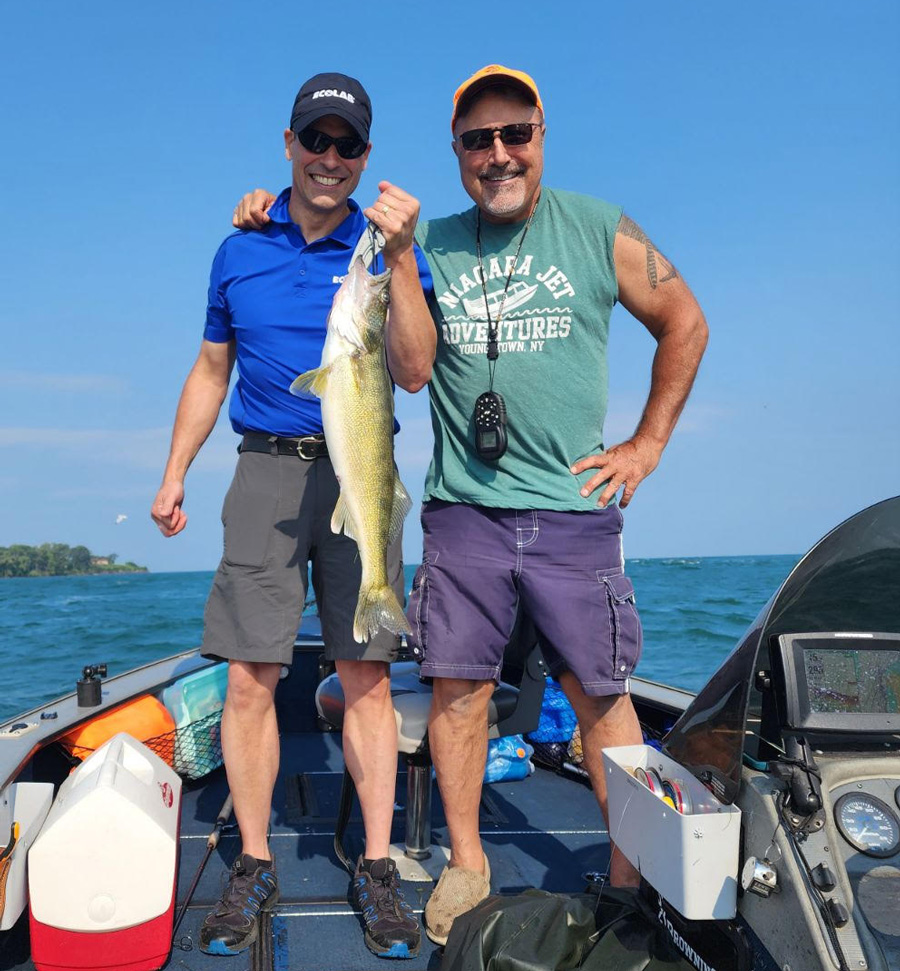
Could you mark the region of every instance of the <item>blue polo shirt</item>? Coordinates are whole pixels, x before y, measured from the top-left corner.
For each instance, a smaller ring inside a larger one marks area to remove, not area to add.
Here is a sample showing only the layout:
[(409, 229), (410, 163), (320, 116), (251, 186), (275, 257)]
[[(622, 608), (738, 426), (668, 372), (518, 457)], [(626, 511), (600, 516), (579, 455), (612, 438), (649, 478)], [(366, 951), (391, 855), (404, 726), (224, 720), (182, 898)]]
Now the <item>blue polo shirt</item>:
[[(348, 201), (350, 213), (331, 234), (308, 244), (289, 214), (290, 189), (285, 189), (269, 209), (270, 222), (262, 231), (239, 231), (224, 239), (214, 259), (211, 272), (204, 339), (218, 344), (235, 340), (237, 379), (228, 408), (232, 426), (238, 434), (252, 430), (288, 437), (322, 433), (320, 402), (290, 395), (289, 386), (299, 374), (319, 366), (331, 303), (348, 269), (349, 259), (366, 227), (366, 218), (352, 199)], [(414, 248), (422, 285), (427, 297), (433, 287), (431, 275), (421, 250)], [(373, 271), (384, 269), (379, 256)]]

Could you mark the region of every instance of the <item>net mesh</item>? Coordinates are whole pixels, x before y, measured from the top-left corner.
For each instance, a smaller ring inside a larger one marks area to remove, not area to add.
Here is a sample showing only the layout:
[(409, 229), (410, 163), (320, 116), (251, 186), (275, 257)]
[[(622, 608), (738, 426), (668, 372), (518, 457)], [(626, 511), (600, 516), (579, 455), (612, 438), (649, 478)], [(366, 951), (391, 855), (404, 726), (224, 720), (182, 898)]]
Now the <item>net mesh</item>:
[[(139, 740), (168, 764), (181, 776), (191, 779), (198, 779), (221, 766), (223, 762), (221, 739), (221, 710), (189, 724), (152, 738)], [(83, 746), (73, 746), (69, 750), (72, 757), (78, 760), (86, 759), (96, 749)]]

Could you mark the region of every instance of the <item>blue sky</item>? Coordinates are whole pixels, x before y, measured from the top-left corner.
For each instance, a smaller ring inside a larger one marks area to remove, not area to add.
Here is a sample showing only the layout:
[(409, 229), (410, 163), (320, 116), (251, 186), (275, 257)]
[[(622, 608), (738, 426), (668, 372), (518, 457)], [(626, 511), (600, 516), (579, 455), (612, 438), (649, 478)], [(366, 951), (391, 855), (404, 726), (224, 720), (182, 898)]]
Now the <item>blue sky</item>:
[[(234, 462), (235, 436), (222, 420), (187, 477), (186, 533), (166, 541), (147, 514), (163, 469), (177, 397), (201, 340), (209, 266), (238, 196), (258, 184), (279, 190), (290, 180), (281, 137), (299, 83), (319, 70), (341, 70), (361, 78), (374, 100), (373, 152), (357, 198), (368, 205), (385, 177), (420, 197), (425, 218), (467, 206), (448, 143), (452, 90), (476, 68), (493, 61), (526, 69), (540, 85), (547, 116), (545, 182), (622, 203), (690, 282), (710, 321), (711, 341), (695, 390), (659, 469), (642, 485), (626, 514), (626, 556), (666, 556), (802, 552), (835, 523), (874, 501), (900, 492), (900, 231), (900, 7), (894, 2), (758, 4), (587, 3), (510, 5), (393, 3), (68, 3), (44, 0), (4, 6), (0, 174), (7, 209), (0, 264), (0, 543), (77, 542), (161, 570), (213, 569), (221, 551), (220, 508)], [(629, 436), (648, 389), (653, 342), (639, 324), (617, 307), (612, 321), (610, 443)], [(398, 394), (402, 478), (418, 500), (431, 446), (426, 397)], [(421, 536), (415, 514), (406, 522), (405, 558), (418, 562)]]

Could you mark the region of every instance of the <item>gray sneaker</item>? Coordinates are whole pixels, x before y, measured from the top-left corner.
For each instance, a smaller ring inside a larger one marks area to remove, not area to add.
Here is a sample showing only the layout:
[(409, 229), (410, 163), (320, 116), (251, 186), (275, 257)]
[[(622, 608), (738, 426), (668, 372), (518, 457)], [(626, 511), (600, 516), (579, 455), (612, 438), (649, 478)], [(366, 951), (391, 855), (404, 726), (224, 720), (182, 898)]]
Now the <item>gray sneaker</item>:
[(417, 955), (420, 945), (420, 931), (418, 921), (403, 898), (398, 882), (395, 862), (389, 858), (380, 858), (366, 863), (361, 856), (358, 861), (352, 884), (352, 901), (360, 911), (364, 927), (366, 945), (376, 955), (383, 958), (412, 958)]
[(274, 858), (271, 863), (261, 863), (249, 854), (243, 854), (234, 861), (228, 883), (214, 911), (205, 918), (200, 931), (200, 949), (205, 953), (224, 956), (236, 954), (250, 947), (258, 937), (258, 916), (260, 911), (269, 909), (279, 900)]

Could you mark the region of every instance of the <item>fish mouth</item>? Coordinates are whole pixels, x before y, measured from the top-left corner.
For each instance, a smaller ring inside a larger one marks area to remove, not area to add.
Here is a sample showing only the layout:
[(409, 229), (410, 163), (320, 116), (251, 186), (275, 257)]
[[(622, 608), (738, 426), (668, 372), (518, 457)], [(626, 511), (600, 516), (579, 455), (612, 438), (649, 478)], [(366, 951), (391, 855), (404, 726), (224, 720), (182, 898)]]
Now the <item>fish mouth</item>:
[(365, 265), (361, 256), (356, 259), (351, 270), (354, 278), (353, 282), (357, 284), (361, 284), (371, 290), (376, 290), (383, 289), (389, 282), (391, 277), (392, 271), (390, 267), (386, 268), (382, 273), (376, 274), (371, 273)]

